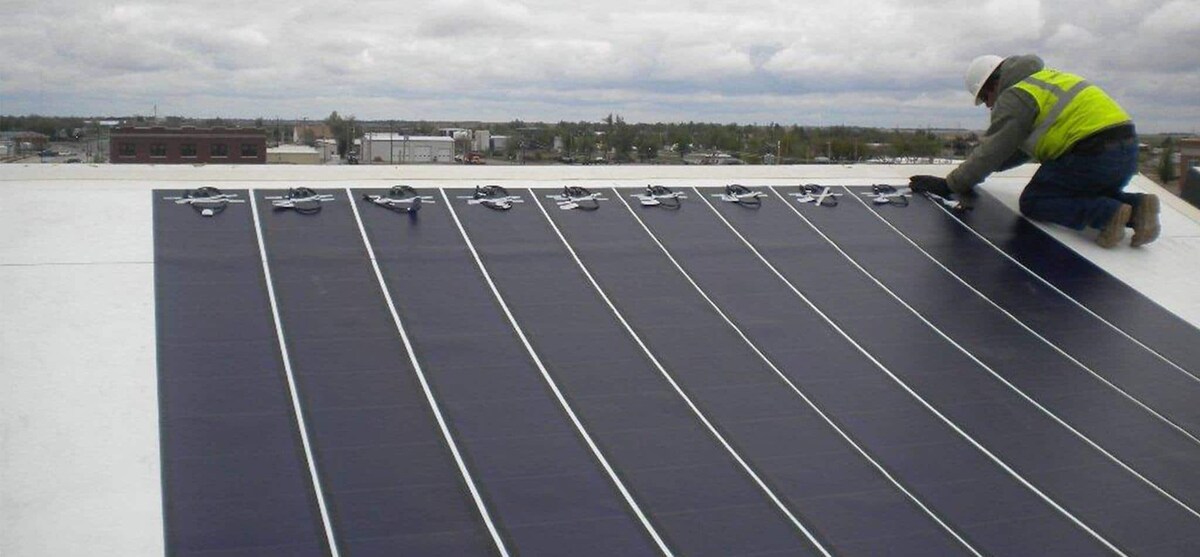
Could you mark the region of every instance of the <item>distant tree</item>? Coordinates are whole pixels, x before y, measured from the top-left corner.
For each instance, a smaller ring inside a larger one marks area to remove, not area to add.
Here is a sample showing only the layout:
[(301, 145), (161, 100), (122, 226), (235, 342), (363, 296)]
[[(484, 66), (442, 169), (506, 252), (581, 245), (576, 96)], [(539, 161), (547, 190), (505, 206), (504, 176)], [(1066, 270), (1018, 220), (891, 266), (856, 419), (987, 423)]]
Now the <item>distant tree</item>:
[(0, 131), (31, 131), (46, 135), (52, 140), (72, 139), (74, 135), (74, 130), (84, 126), (82, 118), (72, 117), (55, 117), (35, 115), (14, 117), (6, 116), (0, 118)]
[(903, 132), (896, 130), (892, 142), (893, 153), (897, 156), (906, 157), (933, 157), (939, 154), (943, 146), (943, 142), (935, 135), (924, 131), (913, 133)]
[(357, 133), (356, 122), (353, 115), (346, 118), (342, 118), (335, 109), (323, 122), (329, 127), (331, 132), (337, 143), (337, 149), (339, 156), (345, 156), (348, 150), (353, 144), (353, 135)]
[(617, 159), (622, 162), (631, 160), (630, 153), (632, 152), (636, 139), (636, 130), (625, 122), (621, 116), (617, 115), (614, 120), (611, 114), (606, 120), (606, 124), (611, 130), (608, 134), (608, 142)]
[(1157, 173), (1160, 180), (1164, 184), (1175, 179), (1175, 165), (1173, 164), (1172, 157), (1174, 150), (1174, 140), (1168, 136), (1161, 146), (1161, 152), (1157, 166)]
[(693, 138), (689, 130), (684, 125), (672, 125), (668, 127), (667, 136), (667, 144), (676, 146), (677, 152), (680, 156), (686, 155), (690, 151)]
[(504, 156), (510, 160), (517, 160), (518, 156), (524, 147), (521, 143), (522, 139), (517, 136), (510, 135), (505, 143)]
[(634, 142), (634, 146), (637, 151), (639, 162), (656, 159), (658, 156), (658, 152), (661, 147), (661, 140), (659, 135), (644, 131), (637, 134)]

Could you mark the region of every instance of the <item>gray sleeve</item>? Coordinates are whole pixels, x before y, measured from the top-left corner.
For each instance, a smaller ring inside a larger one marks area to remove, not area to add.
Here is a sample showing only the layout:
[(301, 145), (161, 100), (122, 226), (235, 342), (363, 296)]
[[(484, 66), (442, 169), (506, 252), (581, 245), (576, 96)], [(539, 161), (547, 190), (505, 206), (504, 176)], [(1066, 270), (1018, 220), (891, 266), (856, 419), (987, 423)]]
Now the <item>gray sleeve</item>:
[(1004, 171), (1021, 165), (1031, 160), (1031, 157), (1019, 149), (1018, 151), (998, 167), (995, 171)]
[(1038, 112), (1036, 102), (1026, 92), (1011, 88), (1001, 94), (992, 112), (991, 124), (977, 147), (963, 163), (947, 175), (948, 186), (958, 194), (966, 194), (993, 172), (1023, 162), (1024, 154), (1018, 149), (1032, 131)]

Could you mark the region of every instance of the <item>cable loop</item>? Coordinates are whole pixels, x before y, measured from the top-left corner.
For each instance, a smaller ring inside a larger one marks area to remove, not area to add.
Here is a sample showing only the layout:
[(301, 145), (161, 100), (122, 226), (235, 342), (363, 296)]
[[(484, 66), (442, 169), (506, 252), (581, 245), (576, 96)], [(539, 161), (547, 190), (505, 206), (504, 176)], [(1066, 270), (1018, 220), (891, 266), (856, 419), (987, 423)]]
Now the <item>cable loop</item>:
[(746, 207), (755, 208), (759, 208), (762, 203), (759, 192), (755, 192), (744, 186), (739, 184), (730, 184), (725, 187), (725, 193), (728, 199), (733, 202)]
[(417, 213), (421, 208), (423, 200), (417, 191), (413, 187), (406, 185), (396, 185), (391, 187), (386, 195), (382, 195), (363, 194), (363, 199), (370, 201), (377, 205), (399, 213)]
[(658, 201), (659, 206), (668, 210), (678, 210), (681, 208), (682, 200), (681, 194), (677, 194), (667, 187), (662, 185), (647, 185), (647, 195), (652, 198)]
[(509, 193), (507, 189), (498, 185), (486, 185), (484, 186), (476, 186), (473, 198), (486, 207), (493, 210), (504, 211), (510, 210), (512, 206)]
[(220, 190), (213, 186), (203, 186), (194, 190), (185, 190), (182, 199), (186, 200), (187, 204), (191, 205), (192, 209), (204, 216), (214, 216), (222, 212), (227, 208), (229, 201), (229, 196), (227, 196)]
[(805, 184), (800, 187), (800, 192), (810, 198), (803, 201), (814, 201), (818, 206), (833, 207), (838, 207), (838, 201), (837, 197), (841, 194), (834, 194), (829, 191), (829, 187), (816, 184)]
[(907, 207), (909, 203), (908, 195), (898, 191), (896, 187), (885, 184), (875, 184), (871, 186), (874, 197), (873, 202), (880, 205), (887, 204), (891, 204), (900, 207)]
[(567, 201), (573, 205), (573, 208), (585, 211), (594, 211), (599, 209), (599, 202), (596, 195), (592, 194), (589, 190), (581, 186), (564, 186), (562, 196)]

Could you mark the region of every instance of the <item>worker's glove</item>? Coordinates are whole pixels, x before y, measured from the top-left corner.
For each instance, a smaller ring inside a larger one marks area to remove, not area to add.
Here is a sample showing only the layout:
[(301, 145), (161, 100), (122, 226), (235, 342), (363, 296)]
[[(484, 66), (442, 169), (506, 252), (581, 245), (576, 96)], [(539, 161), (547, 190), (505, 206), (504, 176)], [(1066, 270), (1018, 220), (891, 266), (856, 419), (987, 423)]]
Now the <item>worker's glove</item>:
[(943, 198), (949, 199), (953, 197), (953, 192), (950, 188), (946, 179), (934, 176), (924, 175), (917, 175), (910, 177), (909, 187), (912, 192), (917, 193), (930, 193)]
[(969, 211), (973, 210), (977, 196), (976, 192), (973, 190), (965, 194), (959, 194), (955, 196), (958, 203), (957, 210), (961, 212)]
[(937, 197), (937, 201), (957, 212), (961, 213), (970, 211), (974, 208), (974, 204), (977, 194), (972, 190), (965, 193), (957, 193), (950, 189), (946, 179), (934, 176), (919, 175), (910, 177), (909, 189), (916, 194), (931, 194)]

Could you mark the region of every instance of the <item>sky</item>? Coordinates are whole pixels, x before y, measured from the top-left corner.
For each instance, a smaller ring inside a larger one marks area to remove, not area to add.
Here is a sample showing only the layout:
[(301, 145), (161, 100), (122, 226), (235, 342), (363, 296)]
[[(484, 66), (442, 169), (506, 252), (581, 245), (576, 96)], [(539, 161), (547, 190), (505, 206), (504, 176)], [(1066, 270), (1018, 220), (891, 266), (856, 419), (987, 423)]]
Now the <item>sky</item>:
[(1038, 54), (1052, 67), (1083, 75), (1118, 99), (1144, 132), (1200, 132), (1200, 4), (1195, 0), (878, 0), (798, 1), (612, 0), (592, 2), (497, 0), (320, 0), (211, 2), (66, 0), (0, 0), (0, 114), (116, 115), (161, 115), (324, 119), (332, 111), (366, 120), (596, 121), (613, 112), (629, 122), (698, 122), (984, 129), (987, 123), (987, 108), (975, 107), (962, 82), (967, 63), (978, 54)]

